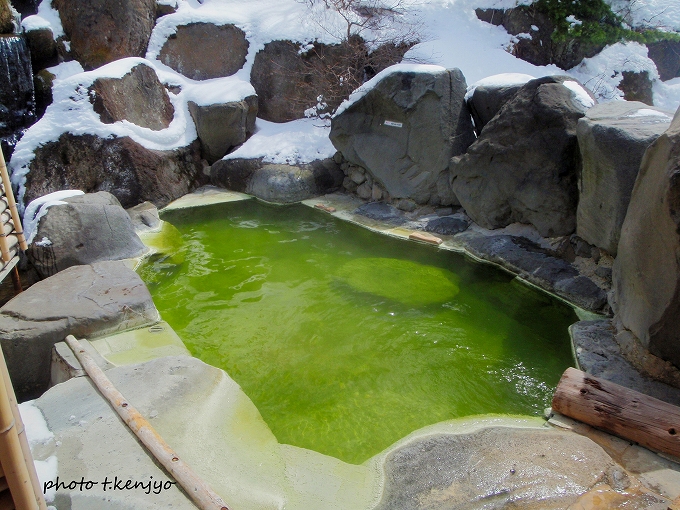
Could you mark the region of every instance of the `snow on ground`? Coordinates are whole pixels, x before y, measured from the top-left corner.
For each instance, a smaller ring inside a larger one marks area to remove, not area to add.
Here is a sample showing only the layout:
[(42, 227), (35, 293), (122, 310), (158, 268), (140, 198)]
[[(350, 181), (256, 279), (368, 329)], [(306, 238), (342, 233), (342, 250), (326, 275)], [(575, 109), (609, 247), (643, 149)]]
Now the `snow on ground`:
[(667, 31), (680, 31), (680, 2), (676, 0), (607, 0), (613, 11), (623, 17), (632, 27), (637, 27), (657, 29)]
[[(20, 414), (25, 427), (26, 436), (28, 440), (31, 451), (37, 446), (44, 444), (52, 440), (54, 437), (53, 433), (49, 430), (41, 411), (33, 404), (33, 401), (28, 401), (18, 405)], [(56, 480), (57, 475), (57, 457), (53, 455), (44, 461), (34, 461), (41, 488), (45, 482)], [(47, 502), (51, 502), (55, 499), (56, 489), (48, 489), (45, 494), (45, 498)]]
[[(85, 73), (77, 63), (65, 63), (50, 69), (56, 76), (53, 89), (54, 103), (48, 107), (44, 117), (28, 131), (17, 146), (11, 162), (14, 182), (22, 199), (26, 172), (38, 146), (56, 139), (66, 131), (76, 135), (88, 133), (103, 137), (128, 136), (149, 149), (166, 150), (187, 145), (197, 137), (186, 103), (190, 100), (203, 105), (240, 99), (254, 92), (249, 79), (255, 55), (268, 41), (287, 39), (298, 42), (302, 52), (311, 42), (338, 43), (346, 28), (346, 22), (334, 11), (325, 9), (321, 1), (312, 6), (300, 0), (163, 0), (168, 4), (177, 3), (177, 12), (160, 18), (152, 34), (146, 58), (128, 58)], [(516, 58), (506, 51), (514, 39), (502, 28), (480, 21), (473, 10), (477, 7), (508, 8), (531, 0), (404, 0), (403, 4), (409, 8), (402, 21), (389, 29), (363, 33), (367, 38), (379, 40), (389, 38), (412, 23), (422, 26), (422, 41), (406, 53), (406, 61), (461, 69), (469, 86), (499, 74), (527, 75), (523, 79), (555, 74), (568, 75), (584, 84), (599, 101), (618, 100), (623, 95), (617, 88), (622, 78), (621, 71), (648, 71), (652, 78), (655, 106), (674, 112), (680, 105), (680, 77), (664, 83), (660, 81), (654, 63), (648, 58), (646, 47), (636, 43), (617, 43), (566, 72), (554, 66), (536, 66)], [(200, 82), (185, 78), (160, 62), (159, 53), (165, 39), (177, 31), (177, 26), (191, 22), (233, 23), (245, 31), (249, 44), (246, 64), (234, 76)], [(169, 128), (157, 131), (142, 128), (125, 121), (104, 125), (93, 110), (87, 89), (97, 77), (121, 77), (138, 63), (151, 64), (164, 84), (181, 86), (181, 92), (169, 95), (175, 109), (175, 116)], [(258, 120), (257, 133), (230, 157), (262, 157), (271, 162), (296, 161), (301, 163), (316, 155), (329, 154), (332, 149), (327, 137), (329, 127), (320, 122), (300, 121), (277, 125)], [(617, 9), (629, 8), (635, 23), (644, 24), (653, 17), (655, 26), (680, 30), (680, 2), (676, 0), (611, 0)], [(64, 33), (50, 0), (43, 0), (39, 8), (38, 19), (28, 20), (28, 27), (50, 26), (56, 35)], [(371, 87), (369, 82), (351, 97), (354, 101)]]

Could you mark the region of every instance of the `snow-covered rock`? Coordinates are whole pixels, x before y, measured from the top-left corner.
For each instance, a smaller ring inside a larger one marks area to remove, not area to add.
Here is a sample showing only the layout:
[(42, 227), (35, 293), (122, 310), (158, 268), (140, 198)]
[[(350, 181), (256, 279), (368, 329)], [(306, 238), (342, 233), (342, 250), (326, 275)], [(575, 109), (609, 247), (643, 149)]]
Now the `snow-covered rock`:
[(46, 214), (41, 217), (35, 230), (34, 240), (27, 251), (27, 256), (40, 275), (45, 278), (74, 265), (90, 264), (106, 260), (119, 260), (141, 256), (147, 249), (136, 234), (131, 219), (113, 195), (104, 191), (93, 194), (79, 195), (67, 198), (48, 209)]

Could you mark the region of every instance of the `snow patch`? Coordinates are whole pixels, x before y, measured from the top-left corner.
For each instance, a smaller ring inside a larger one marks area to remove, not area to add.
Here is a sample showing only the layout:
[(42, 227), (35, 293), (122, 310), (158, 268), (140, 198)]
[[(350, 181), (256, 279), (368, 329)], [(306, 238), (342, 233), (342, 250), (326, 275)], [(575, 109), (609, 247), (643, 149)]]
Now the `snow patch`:
[[(85, 192), (78, 190), (62, 190), (45, 195), (34, 200), (29, 203), (24, 212), (23, 221), (24, 233), (28, 244), (31, 244), (37, 232), (40, 219), (45, 215), (50, 207), (56, 205), (68, 205), (62, 200), (75, 196), (83, 195)], [(40, 243), (44, 242), (45, 237)]]
[(672, 117), (664, 113), (657, 110), (648, 109), (642, 108), (626, 116), (629, 118), (646, 117), (658, 117), (666, 119), (669, 123), (672, 119)]
[(302, 119), (284, 123), (274, 123), (257, 118), (255, 132), (240, 148), (224, 157), (225, 160), (241, 158), (248, 159), (254, 159), (263, 158), (264, 162), (276, 164), (305, 164), (317, 160), (332, 157), (336, 151), (329, 138), (330, 126), (317, 119)]
[(27, 401), (18, 405), (21, 417), (24, 423), (29, 446), (33, 447), (36, 445), (46, 443), (54, 437), (53, 433), (48, 429), (47, 424), (40, 410), (34, 405), (34, 401)]
[(596, 103), (593, 99), (589, 94), (580, 84), (575, 81), (568, 80), (563, 82), (563, 85), (573, 92), (575, 96), (575, 100), (582, 105), (587, 109), (592, 107)]
[(22, 20), (21, 25), (24, 31), (28, 32), (29, 31), (43, 29), (48, 29), (52, 30), (52, 24), (48, 21), (40, 16), (36, 15), (32, 15), (27, 17)]
[(365, 83), (358, 88), (350, 95), (348, 99), (342, 102), (336, 111), (333, 116), (339, 115), (374, 89), (380, 81), (389, 76), (396, 73), (403, 72), (438, 74), (446, 72), (446, 68), (437, 65), (419, 64), (398, 64), (389, 67), (377, 74), (370, 80)]
[(213, 79), (192, 83), (186, 82), (183, 89), (186, 101), (191, 101), (195, 103), (199, 106), (206, 106), (240, 101), (249, 96), (256, 95), (254, 87), (248, 82), (236, 77), (232, 76), (230, 77)]
[[(26, 437), (32, 452), (36, 446), (45, 444), (54, 439), (54, 435), (49, 429), (41, 411), (34, 405), (34, 401), (27, 401), (18, 405), (19, 410), (25, 429)], [(53, 455), (43, 461), (38, 460), (34, 460), (36, 471), (41, 487), (43, 487), (45, 482), (56, 480), (58, 469), (57, 457)], [(47, 502), (53, 502), (56, 492), (56, 488), (45, 492), (45, 498)]]
[(42, 18), (49, 26), (55, 39), (65, 35), (61, 21), (57, 10), (52, 7), (52, 0), (42, 0), (39, 5), (36, 16)]
[(484, 78), (474, 83), (468, 87), (465, 97), (466, 102), (470, 99), (474, 93), (475, 89), (482, 86), (491, 87), (503, 87), (508, 86), (523, 85), (536, 78), (528, 74), (512, 73), (501, 73)]
[[(608, 101), (623, 98), (623, 93), (617, 88), (623, 78), (621, 73), (625, 71), (638, 72), (648, 71), (650, 79), (658, 81), (658, 74), (655, 63), (648, 58), (646, 46), (632, 42), (618, 43), (607, 47), (594, 57), (584, 59), (580, 64), (569, 70), (568, 74), (588, 88), (594, 95), (598, 101)], [(668, 99), (676, 102), (675, 110), (680, 102), (680, 95)], [(657, 98), (655, 94), (655, 105), (660, 106), (656, 102)]]

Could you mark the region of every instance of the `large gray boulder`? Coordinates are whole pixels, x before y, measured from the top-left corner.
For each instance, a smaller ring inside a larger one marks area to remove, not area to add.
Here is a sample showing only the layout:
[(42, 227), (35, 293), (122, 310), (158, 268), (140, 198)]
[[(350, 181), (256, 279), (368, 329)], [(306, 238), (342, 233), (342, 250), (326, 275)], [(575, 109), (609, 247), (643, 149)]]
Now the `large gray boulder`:
[(43, 278), (48, 277), (71, 266), (89, 264), (106, 260), (119, 260), (141, 256), (147, 249), (136, 234), (131, 219), (115, 197), (109, 193), (101, 191), (97, 193), (78, 196), (64, 199), (65, 204), (51, 206), (40, 220), (34, 240), (27, 251), (27, 255), (32, 264)]
[(86, 192), (107, 191), (113, 194), (125, 208), (149, 200), (160, 207), (186, 194), (201, 183), (203, 177), (200, 155), (200, 144), (197, 140), (186, 147), (167, 151), (149, 150), (128, 137), (106, 139), (93, 135), (77, 136), (66, 132), (58, 140), (46, 143), (36, 150), (34, 159), (30, 162), (24, 197), (26, 205), (34, 199), (52, 192), (67, 189), (79, 189)]
[(579, 199), (577, 211), (577, 235), (586, 241), (616, 256), (621, 229), (642, 158), (648, 146), (669, 127), (672, 115), (638, 102), (617, 101), (594, 106), (578, 121), (577, 134), (582, 160), (582, 168), (579, 180)]
[(139, 57), (144, 56), (155, 21), (156, 0), (118, 0), (114, 2), (106, 0), (53, 0), (53, 6), (57, 8), (65, 32), (70, 42), (71, 54), (88, 70), (125, 57)]
[(126, 120), (136, 125), (154, 130), (161, 130), (168, 127), (174, 116), (174, 109), (171, 103), (167, 92), (158, 78), (153, 68), (145, 64), (138, 64), (121, 78), (98, 78), (90, 88), (90, 96), (94, 109), (100, 116), (102, 122), (110, 124), (122, 120)]
[(613, 308), (624, 327), (632, 332), (650, 352), (680, 367), (680, 270), (680, 109), (676, 114), (668, 130), (646, 150), (632, 194), (627, 214), (623, 224), (617, 255), (613, 268)]
[(239, 101), (235, 101), (218, 104), (199, 105), (191, 100), (188, 104), (190, 113), (195, 123), (202, 150), (202, 156), (211, 164), (222, 158), (234, 147), (243, 143), (254, 131), (258, 108), (258, 99), (256, 95), (250, 95)]
[(162, 62), (183, 75), (194, 80), (203, 80), (233, 75), (242, 68), (246, 60), (249, 44), (243, 31), (239, 28), (229, 24), (223, 25), (217, 25), (210, 23), (191, 23), (178, 26), (176, 33), (167, 40), (161, 49), (159, 57)]
[(70, 334), (80, 338), (89, 338), (156, 322), (159, 316), (148, 291), (138, 275), (121, 261), (107, 261), (90, 265), (74, 266), (35, 284), (0, 308), (0, 343), (8, 364), (10, 376), (19, 400), (37, 397), (48, 388), (50, 376), (50, 363), (52, 346)]
[(409, 198), (420, 204), (449, 205), (456, 202), (449, 187), (447, 167), (450, 157), (463, 153), (475, 139), (470, 114), (464, 100), (466, 89), (465, 79), (459, 69), (449, 70), (435, 66), (429, 67), (397, 66), (385, 75), (379, 75), (369, 85), (369, 91), (337, 113), (332, 120), (330, 139), (346, 160), (367, 170), (375, 181), (379, 182), (393, 199)]
[(456, 196), (471, 218), (481, 226), (492, 229), (504, 227), (517, 221), (534, 225), (542, 236), (547, 237), (572, 234), (576, 228), (577, 180), (580, 158), (576, 134), (576, 124), (594, 101), (582, 87), (572, 78), (558, 76), (541, 78), (527, 82), (485, 127), (481, 134), (464, 155), (453, 157), (450, 164), (451, 185)]
[(616, 471), (616, 466), (603, 449), (587, 437), (556, 430), (515, 429), (496, 427), (459, 435), (435, 434), (415, 439), (390, 453), (384, 461), (385, 483), (381, 499), (375, 510), (472, 510), (512, 508), (521, 509), (563, 509), (571, 506), (581, 495), (605, 480)]
[(279, 203), (290, 203), (297, 202), (327, 193), (336, 190), (342, 183), (344, 175), (338, 164), (331, 158), (319, 160), (304, 164), (277, 164), (267, 163), (260, 159), (237, 159), (222, 159), (211, 166), (211, 180), (214, 185), (232, 190), (250, 194), (265, 201)]

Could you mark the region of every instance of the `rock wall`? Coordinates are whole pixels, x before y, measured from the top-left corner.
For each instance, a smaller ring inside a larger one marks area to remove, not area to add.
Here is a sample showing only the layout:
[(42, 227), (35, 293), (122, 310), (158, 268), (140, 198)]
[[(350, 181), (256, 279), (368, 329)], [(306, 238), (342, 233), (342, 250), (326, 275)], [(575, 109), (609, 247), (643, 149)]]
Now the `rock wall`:
[(630, 197), (644, 153), (647, 149), (670, 125), (671, 117), (660, 110), (651, 108), (640, 102), (617, 101), (594, 106), (578, 121), (577, 134), (583, 164), (579, 179), (579, 199), (577, 211), (577, 234), (586, 241), (605, 250), (612, 255), (616, 255), (622, 225), (629, 205)]
[(654, 142), (645, 153), (632, 194), (628, 211), (622, 228), (617, 257), (613, 269), (613, 308), (624, 327), (631, 331), (652, 353), (680, 367), (680, 269), (680, 110), (676, 114), (669, 129)]

